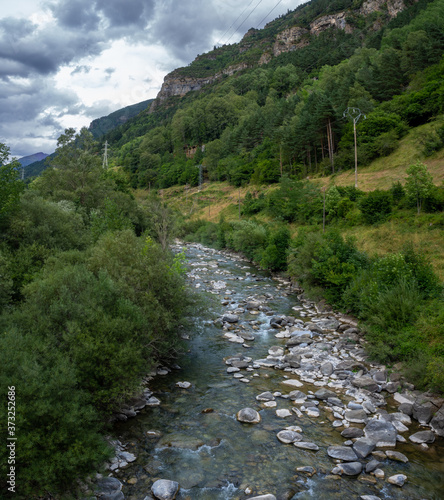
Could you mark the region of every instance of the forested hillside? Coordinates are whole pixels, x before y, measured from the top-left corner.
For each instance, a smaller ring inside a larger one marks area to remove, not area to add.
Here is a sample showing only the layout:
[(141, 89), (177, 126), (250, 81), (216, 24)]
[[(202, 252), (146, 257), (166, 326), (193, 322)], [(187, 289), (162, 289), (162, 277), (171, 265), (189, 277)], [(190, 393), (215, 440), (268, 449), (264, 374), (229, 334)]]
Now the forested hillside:
[[(343, 113), (350, 107), (358, 108), (363, 115), (357, 125), (358, 161), (361, 166), (392, 152), (410, 129), (435, 119), (442, 113), (444, 91), (442, 82), (444, 38), (443, 3), (438, 1), (406, 2), (395, 16), (390, 2), (323, 2), (315, 0), (280, 18), (258, 31), (249, 32), (239, 44), (221, 47), (199, 57), (187, 67), (179, 69), (167, 77), (163, 88), (149, 114), (142, 114), (105, 136), (116, 153), (114, 161), (130, 173), (133, 187), (155, 186), (163, 188), (177, 184), (196, 184), (198, 179), (196, 165), (203, 164), (205, 177), (211, 180), (227, 180), (234, 185), (277, 182), (284, 173), (299, 177), (326, 175), (354, 167), (353, 121)], [(437, 122), (423, 140), (424, 156), (441, 148), (444, 140), (442, 124)], [(199, 91), (188, 91), (191, 82), (201, 87)]]

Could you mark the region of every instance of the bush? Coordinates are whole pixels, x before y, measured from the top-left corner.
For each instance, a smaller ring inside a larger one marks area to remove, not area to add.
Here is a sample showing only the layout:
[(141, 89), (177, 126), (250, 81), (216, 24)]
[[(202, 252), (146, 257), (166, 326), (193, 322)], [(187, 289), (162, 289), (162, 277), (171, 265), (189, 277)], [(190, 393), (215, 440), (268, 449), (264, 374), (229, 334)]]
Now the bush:
[[(65, 494), (73, 481), (83, 477), (106, 460), (111, 452), (102, 435), (103, 429), (102, 419), (92, 406), (90, 396), (78, 387), (77, 371), (70, 359), (68, 354), (54, 348), (53, 342), (23, 334), (18, 330), (12, 329), (2, 333), (0, 337), (0, 385), (4, 388), (15, 386), (17, 395), (16, 410), (18, 417), (16, 421), (16, 432), (19, 437), (16, 463), (18, 491), (17, 497), (23, 499), (46, 497), (50, 491), (52, 495)], [(9, 470), (7, 458), (8, 450), (4, 445), (0, 451), (0, 486), (6, 490), (6, 475)], [(7, 430), (6, 405), (0, 405), (0, 435), (6, 440)]]
[(373, 224), (385, 220), (390, 214), (392, 210), (392, 197), (390, 192), (375, 190), (376, 191), (369, 192), (368, 195), (359, 200), (359, 205), (364, 221), (368, 224)]
[(227, 237), (227, 246), (237, 251), (242, 252), (245, 256), (251, 260), (257, 259), (260, 255), (260, 251), (264, 248), (267, 238), (267, 231), (265, 227), (251, 220), (241, 220), (232, 224), (233, 230)]
[(260, 264), (263, 268), (269, 269), (273, 271), (284, 271), (287, 266), (287, 252), (290, 241), (290, 233), (287, 227), (281, 227), (270, 235), (267, 246), (263, 252)]

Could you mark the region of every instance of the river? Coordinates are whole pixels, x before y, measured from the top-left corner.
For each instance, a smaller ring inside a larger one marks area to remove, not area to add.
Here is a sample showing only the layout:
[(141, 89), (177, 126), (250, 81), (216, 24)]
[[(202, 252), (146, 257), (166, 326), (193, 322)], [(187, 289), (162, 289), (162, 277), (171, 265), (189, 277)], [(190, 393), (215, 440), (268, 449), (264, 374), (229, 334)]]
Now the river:
[[(190, 285), (212, 293), (208, 307), (209, 319), (196, 318), (189, 333), (188, 350), (177, 361), (180, 368), (173, 369), (166, 375), (158, 375), (148, 385), (161, 404), (141, 411), (136, 418), (115, 425), (115, 435), (138, 459), (114, 474), (124, 485), (123, 492), (127, 500), (151, 499), (151, 484), (157, 479), (171, 479), (181, 484), (177, 499), (206, 500), (246, 499), (257, 495), (271, 493), (278, 499), (358, 499), (362, 495), (374, 495), (382, 499), (444, 499), (444, 441), (440, 438), (428, 447), (399, 442), (395, 448), (409, 459), (408, 464), (377, 456), (385, 477), (380, 479), (364, 472), (357, 476), (330, 474), (337, 463), (326, 454), (330, 445), (342, 445), (346, 439), (340, 435), (344, 427), (334, 428), (332, 411), (323, 401), (319, 402), (319, 416), (314, 416), (303, 409), (297, 414), (290, 410), (303, 407), (286, 396), (294, 389), (282, 383), (289, 377), (296, 378), (293, 372), (259, 366), (255, 361), (266, 358), (271, 347), (285, 347), (285, 340), (274, 336), (283, 329), (270, 328), (270, 318), (274, 315), (287, 315), (303, 321), (318, 321), (325, 317), (309, 304), (301, 304), (286, 285), (237, 256), (196, 245), (186, 245)], [(277, 433), (289, 426), (299, 426), (304, 441), (315, 443), (319, 451), (301, 449), (291, 444), (284, 444), (277, 439)], [(236, 420), (236, 413), (247, 406), (260, 412), (261, 422), (255, 425), (241, 423)], [(318, 402), (313, 394), (321, 388), (325, 377), (314, 376), (313, 381), (304, 381), (301, 389), (308, 397), (307, 401)], [(228, 374), (225, 360), (236, 356), (246, 358), (248, 367)], [(240, 319), (227, 330), (212, 321), (227, 313), (236, 313)], [(255, 397), (266, 390), (274, 393), (276, 406), (267, 408)], [(408, 479), (402, 488), (388, 483), (387, 478), (394, 474), (405, 474)], [(344, 404), (361, 402), (356, 396), (347, 395), (345, 390), (333, 389)], [(230, 342), (223, 334), (237, 333), (247, 338), (243, 343)], [(336, 332), (327, 332), (316, 340), (334, 344)], [(341, 349), (336, 353), (338, 360), (353, 359), (348, 349)], [(259, 301), (262, 310), (246, 310), (246, 301)], [(316, 472), (312, 475), (296, 470), (303, 466), (313, 467)], [(385, 410), (396, 411), (392, 398), (388, 396)], [(292, 415), (280, 418), (275, 410), (289, 409)], [(305, 362), (317, 358), (310, 354), (311, 345), (306, 346)], [(416, 423), (412, 423), (406, 436), (420, 429)], [(187, 381), (192, 385), (187, 389), (180, 388), (176, 384)], [(359, 462), (366, 464), (374, 457), (370, 455)], [(351, 424), (360, 428), (364, 425)]]

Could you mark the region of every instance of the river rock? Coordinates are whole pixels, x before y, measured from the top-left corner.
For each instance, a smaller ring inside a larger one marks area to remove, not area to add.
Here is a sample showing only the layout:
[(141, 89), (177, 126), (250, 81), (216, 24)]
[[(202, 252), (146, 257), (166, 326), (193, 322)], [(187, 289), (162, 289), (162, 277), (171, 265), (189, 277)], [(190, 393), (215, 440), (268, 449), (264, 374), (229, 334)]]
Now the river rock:
[(297, 442), (294, 442), (293, 445), (298, 448), (310, 450), (314, 451), (318, 451), (319, 449), (319, 447), (315, 444), (311, 442), (301, 441)]
[(294, 387), (303, 387), (303, 383), (296, 379), (287, 379), (280, 382), (283, 384)]
[(319, 321), (316, 323), (319, 328), (327, 330), (336, 330), (340, 325), (339, 321), (333, 318), (331, 319), (326, 319)]
[(301, 472), (306, 474), (310, 477), (312, 477), (315, 473), (316, 475), (316, 470), (314, 467), (310, 466), (300, 466), (302, 467), (297, 467), (296, 470), (297, 472)]
[(426, 402), (422, 404), (414, 402), (412, 409), (413, 418), (417, 420), (422, 424), (428, 424), (432, 419), (433, 415), (437, 409), (435, 405), (430, 402)]
[(435, 440), (435, 436), (433, 432), (434, 431), (425, 430), (427, 431), (420, 431), (410, 436), (409, 435), (409, 440), (414, 443), (416, 444), (429, 443), (429, 444), (434, 442)]
[(409, 403), (401, 403), (398, 408), (399, 412), (403, 412), (402, 413), (411, 417), (413, 414), (413, 404)]
[(364, 433), (362, 429), (355, 427), (350, 426), (342, 431), (341, 434), (344, 438), (348, 439), (357, 438), (364, 436)]
[(200, 438), (195, 437), (177, 433), (171, 433), (173, 434), (168, 434), (162, 437), (158, 443), (158, 446), (163, 447), (170, 447), (175, 448), (192, 450), (196, 450), (206, 443)]
[(268, 391), (262, 393), (257, 396), (256, 395), (256, 400), (261, 401), (274, 401), (275, 399), (274, 395), (270, 392)]
[(191, 383), (186, 381), (182, 382), (178, 382), (177, 381), (176, 386), (180, 388), (187, 389), (191, 387)]
[(240, 368), (236, 367), (231, 367), (233, 366), (229, 367), (228, 367), (226, 371), (228, 372), (226, 373), (232, 374), (230, 373), (235, 373), (240, 371)]
[(248, 310), (258, 310), (261, 305), (261, 303), (257, 301), (249, 301), (248, 303), (247, 301), (246, 308)]
[(223, 323), (224, 322), (231, 323), (237, 323), (239, 320), (239, 316), (234, 314), (224, 314), (222, 318)]
[(332, 364), (333, 363), (327, 362), (322, 365), (321, 364), (320, 370), (322, 374), (326, 376), (330, 376), (333, 373), (334, 369), (334, 368)]
[(371, 392), (375, 392), (379, 390), (379, 385), (370, 377), (364, 376), (362, 377), (355, 377), (352, 381), (352, 385), (358, 388), (365, 389)]
[(295, 403), (305, 403), (303, 402), (307, 399), (307, 395), (301, 391), (291, 391), (289, 394), (289, 398)]
[(276, 498), (274, 495), (270, 494), (266, 494), (264, 495), (257, 496), (253, 497), (251, 497), (247, 500), (276, 500)]
[(328, 456), (332, 458), (352, 462), (358, 460), (358, 456), (356, 454), (353, 449), (345, 446), (330, 446), (327, 450)]
[(402, 453), (390, 450), (387, 450), (386, 452), (387, 458), (405, 463), (406, 463), (409, 461), (407, 457), (403, 454)]
[(289, 430), (283, 430), (283, 431), (278, 432), (277, 437), (282, 443), (286, 444), (290, 444), (295, 442), (296, 441), (301, 441), (302, 439), (302, 435), (297, 432), (296, 432)]
[(396, 439), (397, 433), (392, 423), (381, 420), (370, 420), (364, 429), (364, 433), (366, 437), (372, 441), (378, 447), (396, 447)]
[(362, 464), (359, 462), (349, 462), (347, 463), (343, 463), (339, 465), (338, 466), (342, 472), (344, 474), (350, 476), (359, 475), (362, 471)]
[(288, 354), (284, 356), (283, 360), (284, 362), (289, 364), (291, 368), (299, 368), (300, 366), (301, 356), (296, 354)]
[(269, 355), (274, 356), (283, 356), (284, 352), (284, 350), (282, 347), (278, 346), (272, 346), (272, 347), (268, 349), (268, 351)]
[(122, 488), (122, 483), (116, 478), (110, 477), (106, 477), (99, 480), (97, 486), (98, 491), (97, 496), (102, 500), (124, 500), (124, 495), (121, 490)]
[(317, 399), (326, 400), (331, 397), (335, 397), (336, 395), (335, 393), (327, 389), (323, 388), (322, 388), (317, 391), (314, 394)]
[(276, 410), (276, 415), (281, 418), (286, 418), (292, 415), (291, 411), (287, 409), (278, 409), (280, 410)]
[(363, 495), (359, 497), (361, 498), (359, 499), (364, 500), (381, 500), (380, 497), (379, 497), (372, 495)]
[(381, 464), (380, 462), (374, 459), (371, 460), (371, 461), (366, 464), (365, 469), (366, 473), (370, 473), (377, 469)]
[(261, 421), (261, 417), (259, 413), (253, 409), (251, 408), (244, 408), (237, 413), (237, 420), (241, 422), (255, 424), (259, 423)]
[(403, 474), (395, 474), (397, 475), (390, 476), (387, 480), (389, 483), (397, 486), (402, 487), (407, 479), (407, 476)]
[(348, 421), (352, 423), (366, 423), (368, 420), (367, 413), (362, 409), (358, 409), (356, 410), (351, 410), (345, 411), (344, 416), (344, 418)]
[(364, 458), (368, 456), (374, 449), (375, 447), (375, 443), (368, 439), (363, 437), (356, 440), (352, 447), (356, 454), (359, 458)]
[(444, 437), (444, 406), (442, 406), (440, 410), (435, 414), (430, 423), (431, 428), (433, 429), (438, 436)]
[(175, 499), (177, 494), (179, 490), (179, 485), (177, 482), (168, 480), (161, 479), (156, 481), (155, 481), (151, 488), (152, 492), (156, 499), (163, 500), (171, 500)]

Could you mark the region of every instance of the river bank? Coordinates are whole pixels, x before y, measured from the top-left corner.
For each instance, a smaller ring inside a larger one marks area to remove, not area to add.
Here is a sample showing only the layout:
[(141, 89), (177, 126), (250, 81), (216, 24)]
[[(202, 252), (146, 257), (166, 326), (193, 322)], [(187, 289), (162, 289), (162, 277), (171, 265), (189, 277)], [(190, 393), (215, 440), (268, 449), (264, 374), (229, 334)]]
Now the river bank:
[[(155, 498), (150, 488), (158, 479), (178, 482), (178, 499), (241, 499), (269, 493), (279, 499), (302, 498), (343, 498), (344, 492), (351, 498), (434, 498), (442, 488), (443, 454), (439, 408), (443, 401), (416, 392), (400, 375), (368, 362), (364, 349), (365, 341), (351, 318), (318, 308), (315, 304), (295, 295), (286, 280), (274, 280), (234, 254), (207, 249), (199, 245), (186, 245), (190, 261), (189, 278), (195, 287), (209, 292), (219, 299), (211, 309), (212, 321), (196, 322), (195, 332), (191, 332), (190, 351), (179, 362), (183, 370), (158, 370), (159, 375), (149, 382), (149, 398), (156, 398), (156, 405), (148, 409), (128, 409), (140, 413), (137, 418), (116, 425), (116, 433), (134, 459), (131, 463), (118, 457), (110, 466), (123, 486), (120, 498), (135, 499)], [(239, 423), (246, 415), (259, 423)]]

